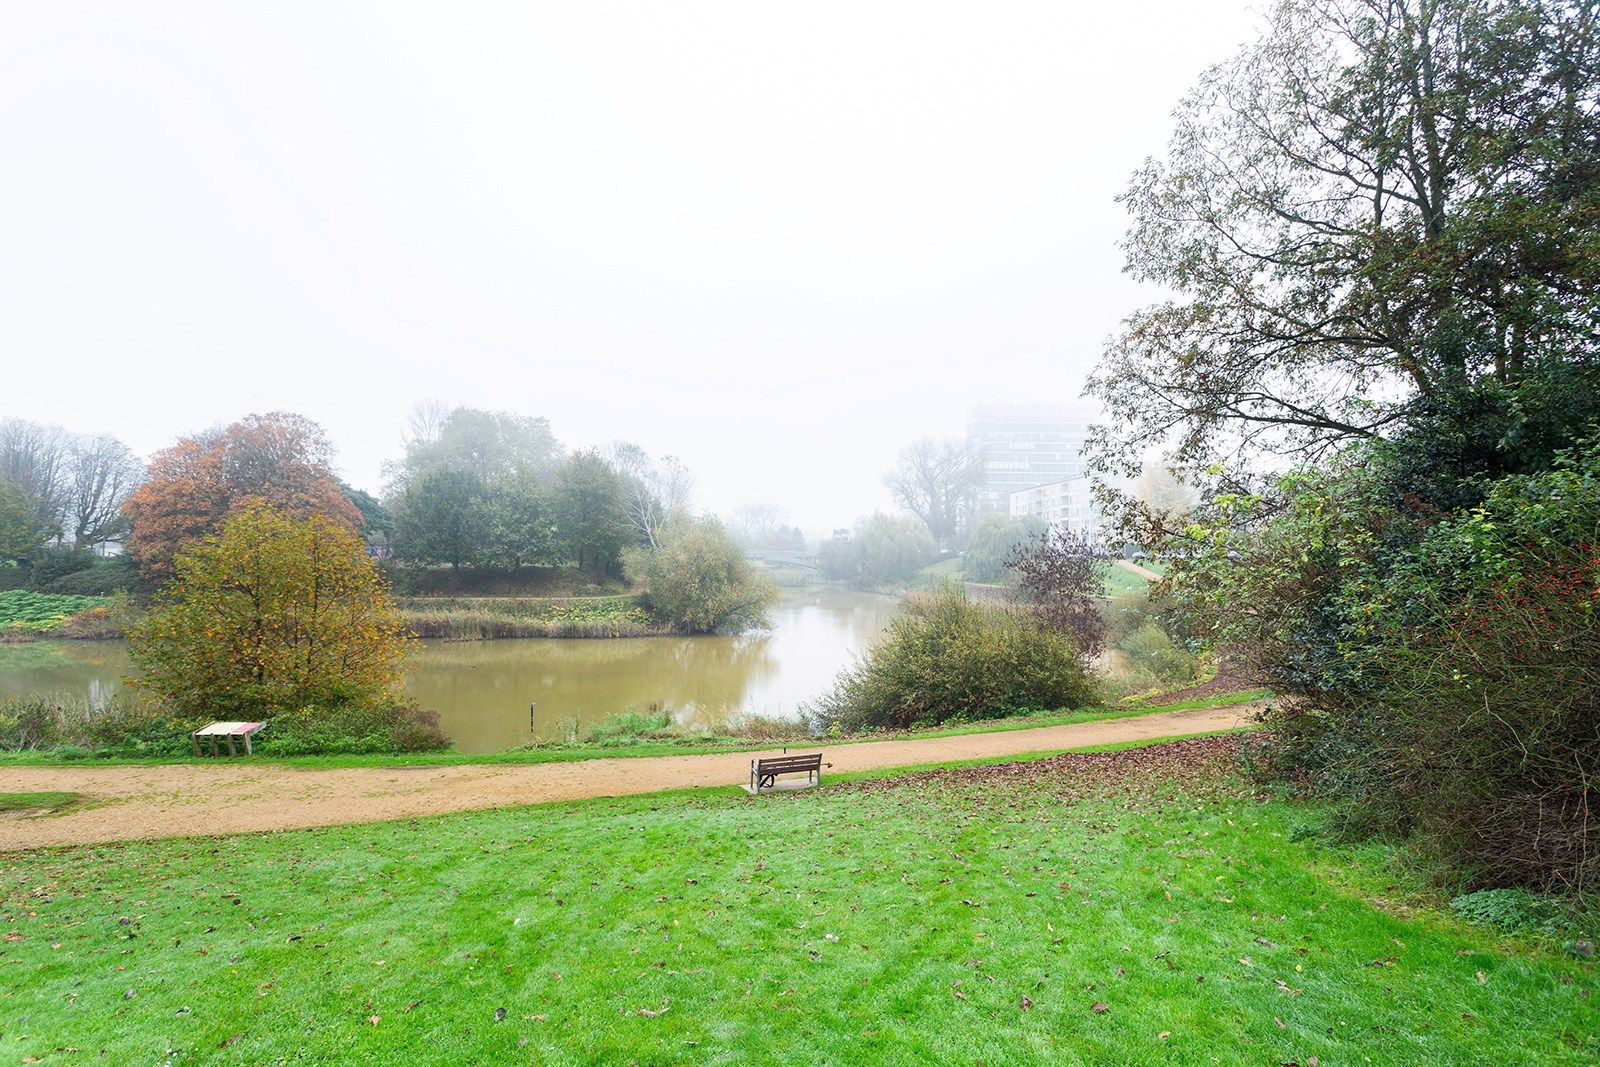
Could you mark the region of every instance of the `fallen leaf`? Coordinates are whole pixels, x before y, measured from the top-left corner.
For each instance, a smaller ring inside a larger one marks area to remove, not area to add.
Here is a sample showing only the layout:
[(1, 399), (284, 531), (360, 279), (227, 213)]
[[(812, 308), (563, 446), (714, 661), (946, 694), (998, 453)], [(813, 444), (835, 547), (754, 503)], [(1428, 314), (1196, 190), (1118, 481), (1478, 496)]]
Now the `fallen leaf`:
[(1164, 1030), (1158, 1034), (1158, 1040), (1166, 1040), (1170, 1036), (1171, 1032)]
[(1109, 1008), (1109, 1004), (1105, 1002), (1097, 1002), (1092, 1005), (1092, 1011), (1096, 1013), (1105, 1013)]
[(1019, 1006), (1023, 1011), (1031, 1010), (1033, 1003), (1030, 997), (1025, 994), (1020, 997)]
[(375, 1027), (381, 1022), (381, 1015), (373, 1014), (368, 1017), (369, 1024)]

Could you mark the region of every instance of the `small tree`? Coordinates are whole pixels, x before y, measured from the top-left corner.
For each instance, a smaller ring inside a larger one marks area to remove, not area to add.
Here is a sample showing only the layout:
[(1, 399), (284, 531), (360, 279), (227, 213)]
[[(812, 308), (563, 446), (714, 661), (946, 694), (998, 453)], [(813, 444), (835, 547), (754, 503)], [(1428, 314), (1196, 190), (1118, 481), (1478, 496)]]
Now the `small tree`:
[(1062, 527), (1053, 527), (1043, 535), (1014, 549), (1005, 564), (1016, 575), (1019, 594), (1049, 626), (1071, 634), (1086, 664), (1101, 655), (1105, 644), (1105, 622), (1098, 602), (1105, 596), (1105, 577), (1108, 566), (1106, 552), (1087, 537)]
[(385, 583), (368, 558), (361, 540), (348, 526), (320, 514), (298, 517), (254, 501), (226, 521), (220, 534), (190, 545), (175, 557), (176, 579), (163, 590), (147, 622), (130, 633), (130, 652), (143, 673), (137, 682), (181, 714), (224, 718), (258, 716), (307, 707), (378, 703), (397, 693), (408, 636)]
[(630, 533), (624, 507), (623, 482), (612, 465), (596, 452), (585, 451), (573, 454), (561, 468), (557, 481), (555, 505), (561, 536), (573, 561), (582, 569), (598, 572), (613, 572), (620, 561), (622, 549), (628, 544)]
[(756, 573), (733, 538), (713, 519), (677, 523), (658, 535), (658, 548), (630, 550), (626, 558), (629, 577), (643, 582), (647, 609), (657, 618), (689, 633), (733, 632), (767, 625), (767, 612), (781, 595), (775, 583)]
[(0, 477), (0, 560), (15, 561), (27, 556), (44, 543), (48, 532), (44, 524), (39, 518), (34, 501), (17, 485), (4, 477)]

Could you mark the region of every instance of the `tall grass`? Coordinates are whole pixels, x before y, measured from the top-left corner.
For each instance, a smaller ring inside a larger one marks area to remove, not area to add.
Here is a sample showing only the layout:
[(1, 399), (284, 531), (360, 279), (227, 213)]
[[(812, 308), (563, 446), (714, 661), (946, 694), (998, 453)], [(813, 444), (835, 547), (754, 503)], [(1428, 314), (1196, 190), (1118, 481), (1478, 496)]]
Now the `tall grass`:
[(453, 640), (486, 640), (512, 638), (605, 638), (658, 636), (673, 632), (669, 626), (652, 621), (630, 595), (577, 598), (460, 597), (408, 598), (400, 602), (405, 621), (419, 637)]

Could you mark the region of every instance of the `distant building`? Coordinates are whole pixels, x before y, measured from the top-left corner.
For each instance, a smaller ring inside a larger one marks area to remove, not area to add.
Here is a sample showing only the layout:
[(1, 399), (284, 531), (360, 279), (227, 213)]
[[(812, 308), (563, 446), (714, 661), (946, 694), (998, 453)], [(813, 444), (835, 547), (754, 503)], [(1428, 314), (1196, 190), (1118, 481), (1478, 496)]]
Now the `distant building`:
[(966, 438), (982, 467), (977, 502), (979, 512), (1009, 513), (1012, 493), (1081, 478), (1088, 472), (1083, 452), (1091, 417), (1041, 409), (994, 407), (973, 409)]
[(1010, 492), (1008, 498), (1008, 513), (1014, 517), (1031, 516), (1040, 518), (1053, 528), (1065, 529), (1093, 540), (1100, 539), (1100, 517), (1094, 500), (1092, 481), (1087, 477), (1077, 477)]

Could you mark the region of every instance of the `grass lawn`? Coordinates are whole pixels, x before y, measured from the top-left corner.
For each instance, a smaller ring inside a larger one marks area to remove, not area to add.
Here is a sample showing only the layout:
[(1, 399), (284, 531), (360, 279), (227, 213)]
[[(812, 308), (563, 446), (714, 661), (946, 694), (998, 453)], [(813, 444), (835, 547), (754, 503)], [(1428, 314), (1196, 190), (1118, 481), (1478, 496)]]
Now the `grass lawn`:
[(1147, 578), (1113, 562), (1106, 570), (1105, 579), (1106, 595), (1111, 597), (1147, 593), (1150, 584)]
[(523, 808), (337, 829), (10, 854), (0, 862), (0, 1046), (12, 1062), (585, 1063), (1284, 1063), (1593, 1063), (1600, 1020), (1596, 965), (1453, 923), (1393, 872), (1382, 849), (1338, 847), (1311, 833), (1318, 810), (1257, 797), (1231, 772), (1226, 739), (855, 782), (755, 800), (724, 790)]

